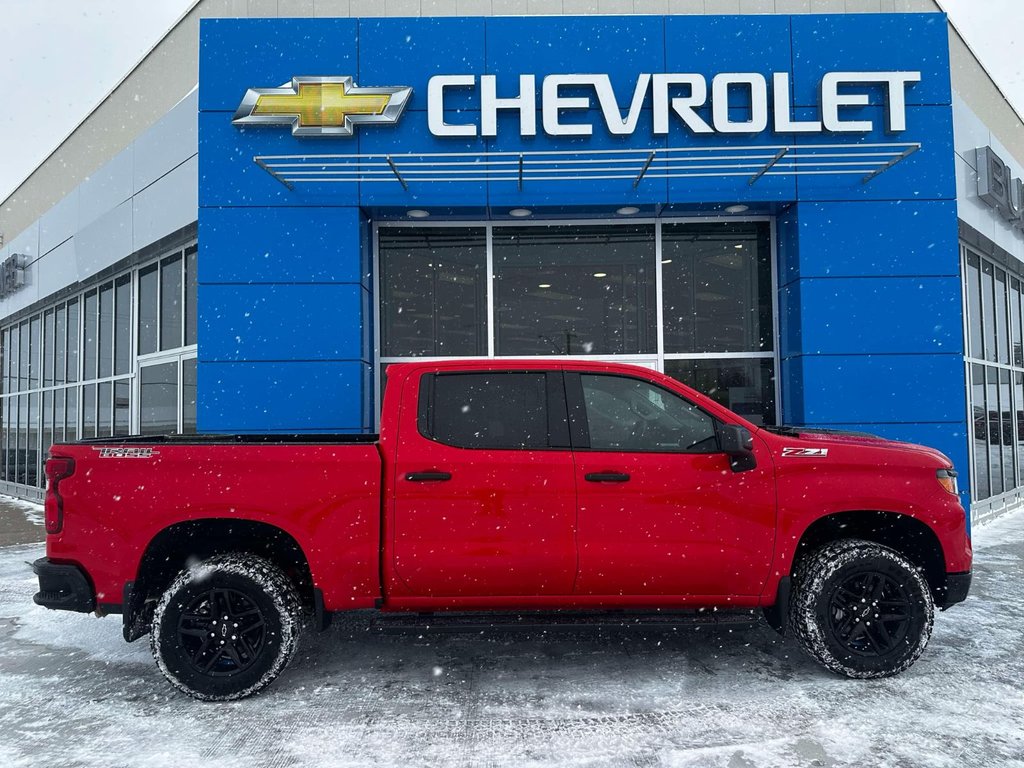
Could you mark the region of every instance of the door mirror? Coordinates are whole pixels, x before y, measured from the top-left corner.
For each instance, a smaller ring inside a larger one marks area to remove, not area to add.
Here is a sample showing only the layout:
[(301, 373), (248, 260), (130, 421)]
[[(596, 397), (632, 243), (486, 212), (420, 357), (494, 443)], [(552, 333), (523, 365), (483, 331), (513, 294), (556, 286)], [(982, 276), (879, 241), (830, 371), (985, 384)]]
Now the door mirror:
[(730, 465), (734, 472), (746, 471), (756, 467), (756, 459), (753, 452), (754, 443), (752, 434), (747, 428), (738, 425), (722, 424), (718, 428), (719, 445), (721, 450), (730, 457)]

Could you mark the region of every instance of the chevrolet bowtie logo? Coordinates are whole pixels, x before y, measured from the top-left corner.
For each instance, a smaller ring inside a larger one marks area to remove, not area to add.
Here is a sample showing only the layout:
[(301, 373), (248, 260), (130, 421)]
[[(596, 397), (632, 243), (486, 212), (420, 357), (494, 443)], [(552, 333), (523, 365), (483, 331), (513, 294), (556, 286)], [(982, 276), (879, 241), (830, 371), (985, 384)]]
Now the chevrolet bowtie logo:
[(291, 82), (276, 88), (256, 88), (248, 90), (232, 120), (235, 125), (261, 124), (268, 125), (291, 125), (294, 136), (352, 136), (356, 124), (393, 124), (397, 122), (412, 92), (412, 87), (358, 87), (347, 77), (293, 77)]

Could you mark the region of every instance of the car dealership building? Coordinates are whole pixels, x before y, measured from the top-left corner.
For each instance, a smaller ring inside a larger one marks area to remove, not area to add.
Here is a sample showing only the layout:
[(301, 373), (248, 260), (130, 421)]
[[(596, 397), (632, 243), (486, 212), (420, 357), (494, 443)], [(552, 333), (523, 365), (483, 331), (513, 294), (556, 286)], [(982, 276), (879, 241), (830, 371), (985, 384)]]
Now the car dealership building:
[(954, 460), (975, 521), (1024, 500), (1024, 217), (1024, 124), (932, 0), (706, 2), (602, 2), (201, 0), (0, 208), (0, 342), (3, 350), (0, 491), (38, 499), (42, 458), (52, 441), (135, 432), (374, 432), (386, 365), (422, 357), (579, 357), (647, 365), (688, 383), (754, 422), (853, 429), (938, 447)]

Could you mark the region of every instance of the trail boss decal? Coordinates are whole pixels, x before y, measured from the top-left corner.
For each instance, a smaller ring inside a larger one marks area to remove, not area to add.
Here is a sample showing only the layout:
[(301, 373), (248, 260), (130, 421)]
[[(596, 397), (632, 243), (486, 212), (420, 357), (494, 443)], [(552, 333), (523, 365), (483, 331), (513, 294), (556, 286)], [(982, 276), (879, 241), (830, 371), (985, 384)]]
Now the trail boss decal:
[(802, 457), (806, 458), (817, 457), (826, 457), (828, 453), (828, 448), (808, 448), (784, 447), (782, 451), (782, 457)]
[(99, 458), (117, 458), (140, 459), (149, 459), (160, 452), (152, 448), (144, 447), (97, 447), (92, 449), (99, 453)]

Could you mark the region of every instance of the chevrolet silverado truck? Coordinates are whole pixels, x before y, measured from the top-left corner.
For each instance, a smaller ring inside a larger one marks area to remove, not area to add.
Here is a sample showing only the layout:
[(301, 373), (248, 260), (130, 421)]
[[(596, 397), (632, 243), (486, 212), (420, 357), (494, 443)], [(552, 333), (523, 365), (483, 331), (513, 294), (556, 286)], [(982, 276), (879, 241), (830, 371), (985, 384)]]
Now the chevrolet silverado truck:
[(397, 364), (388, 368), (379, 435), (265, 435), (102, 438), (52, 446), (46, 466), (46, 556), (34, 564), (40, 587), (34, 602), (48, 608), (122, 615), (126, 641), (148, 635), (156, 663), (173, 686), (200, 700), (234, 700), (265, 688), (289, 662), (302, 628), (325, 628), (333, 613), (363, 609), (469, 621), (529, 614), (551, 622), (570, 615), (621, 617), (755, 611), (780, 633), (788, 628), (805, 651), (829, 670), (853, 678), (889, 677), (906, 669), (922, 654), (932, 631), (934, 610), (965, 600), (971, 578), (972, 550), (951, 461), (935, 449), (858, 434), (796, 428), (760, 428), (662, 373), (623, 364), (490, 360)]

